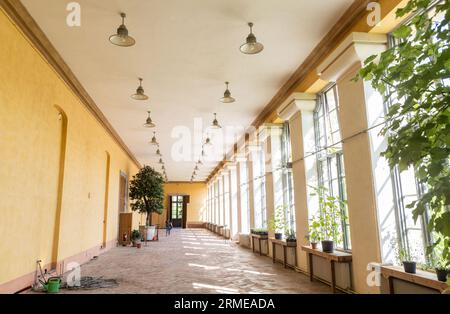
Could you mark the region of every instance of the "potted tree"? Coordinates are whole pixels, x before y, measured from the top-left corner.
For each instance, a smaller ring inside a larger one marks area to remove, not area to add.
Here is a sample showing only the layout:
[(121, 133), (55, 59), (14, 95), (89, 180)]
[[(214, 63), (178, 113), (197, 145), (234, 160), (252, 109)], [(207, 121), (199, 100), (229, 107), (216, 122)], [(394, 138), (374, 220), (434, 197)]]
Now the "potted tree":
[(134, 247), (140, 248), (141, 244), (141, 235), (139, 231), (137, 230), (133, 230), (131, 235), (131, 239)]
[(132, 210), (146, 215), (146, 225), (145, 227), (146, 231), (145, 240), (153, 240), (156, 233), (156, 227), (152, 225), (152, 213), (162, 214), (163, 210), (164, 196), (164, 179), (161, 174), (149, 166), (145, 166), (134, 176), (130, 183), (130, 191), (129, 196), (132, 201), (131, 206)]
[(269, 230), (273, 232), (276, 240), (282, 240), (283, 236), (282, 230), (283, 230), (285, 225), (284, 212), (284, 206), (280, 206), (275, 209), (275, 212), (272, 217), (269, 221), (268, 226), (269, 224)]
[(323, 252), (329, 253), (333, 253), (335, 248), (335, 244), (343, 241), (343, 234), (341, 230), (341, 223), (347, 219), (344, 213), (344, 209), (346, 205), (346, 202), (337, 197), (330, 195), (325, 187), (314, 188), (315, 192), (313, 195), (318, 195), (320, 210), (320, 214), (313, 220), (312, 225), (316, 227), (316, 230), (320, 230), (319, 233)]

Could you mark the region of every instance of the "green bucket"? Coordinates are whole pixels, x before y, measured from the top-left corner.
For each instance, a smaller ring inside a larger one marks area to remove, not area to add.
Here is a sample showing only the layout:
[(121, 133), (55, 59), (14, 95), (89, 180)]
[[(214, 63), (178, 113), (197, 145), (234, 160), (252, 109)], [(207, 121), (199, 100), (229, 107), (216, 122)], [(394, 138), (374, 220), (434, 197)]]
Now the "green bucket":
[(59, 293), (60, 288), (61, 284), (61, 278), (57, 277), (55, 277), (49, 279), (47, 284), (45, 287), (47, 291), (47, 293), (54, 294)]

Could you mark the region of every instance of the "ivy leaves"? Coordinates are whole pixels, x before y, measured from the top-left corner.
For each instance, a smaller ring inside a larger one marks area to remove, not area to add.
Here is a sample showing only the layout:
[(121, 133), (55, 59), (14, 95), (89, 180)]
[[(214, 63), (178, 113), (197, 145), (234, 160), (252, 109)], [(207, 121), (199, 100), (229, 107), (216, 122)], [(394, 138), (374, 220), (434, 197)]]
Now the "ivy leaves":
[(450, 0), (444, 0), (432, 10), (428, 10), (432, 0), (410, 0), (405, 7), (397, 10), (397, 17), (403, 17), (410, 14), (414, 16), (409, 24), (400, 26), (393, 34), (396, 45), (378, 56), (372, 56), (366, 60), (357, 78), (361, 78), (370, 81), (375, 89), (385, 96), (385, 101), (391, 104), (386, 115), (387, 124), (380, 133), (387, 138), (388, 145), (383, 155), (388, 160), (391, 167), (398, 167), (400, 172), (414, 167), (417, 179), (425, 187), (420, 199), (406, 206), (411, 209), (416, 220), (429, 209), (430, 215), (428, 230), (434, 234), (437, 242), (444, 242), (445, 248), (442, 253), (450, 266), (450, 253), (448, 248), (450, 243), (450, 148), (450, 32), (449, 28), (450, 12)]

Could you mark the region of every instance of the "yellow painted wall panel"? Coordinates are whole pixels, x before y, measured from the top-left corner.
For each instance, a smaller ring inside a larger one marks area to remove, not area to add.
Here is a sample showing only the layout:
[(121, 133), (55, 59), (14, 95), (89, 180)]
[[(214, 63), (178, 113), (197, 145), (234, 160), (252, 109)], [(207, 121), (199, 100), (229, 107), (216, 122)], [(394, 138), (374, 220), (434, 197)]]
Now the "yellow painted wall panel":
[[(38, 258), (45, 264), (52, 262), (52, 252), (55, 246), (54, 234), (57, 221), (58, 188), (60, 180), (60, 169), (64, 170), (57, 260), (60, 261), (102, 244), (106, 178), (106, 151), (111, 155), (107, 228), (107, 242), (117, 238), (118, 230), (119, 176), (121, 170), (130, 176), (136, 173), (138, 168), (129, 157), (92, 115), (45, 60), (2, 11), (0, 11), (0, 35), (3, 39), (0, 48), (0, 216), (0, 284), (4, 283), (34, 271)], [(61, 154), (61, 144), (65, 133), (59, 109), (67, 116), (67, 131), (64, 167), (60, 168)]]

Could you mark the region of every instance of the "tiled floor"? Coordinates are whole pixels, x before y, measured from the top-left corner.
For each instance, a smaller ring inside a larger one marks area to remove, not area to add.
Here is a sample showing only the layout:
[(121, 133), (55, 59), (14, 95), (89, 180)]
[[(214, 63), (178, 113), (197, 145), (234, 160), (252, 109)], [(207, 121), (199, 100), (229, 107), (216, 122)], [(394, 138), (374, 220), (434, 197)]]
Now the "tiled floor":
[(254, 254), (250, 250), (242, 248), (213, 234), (208, 231), (200, 229), (189, 229), (187, 230), (173, 230), (170, 237), (161, 237), (160, 241), (150, 243), (141, 249), (119, 247), (82, 266), (82, 276), (103, 277), (107, 279), (117, 279), (120, 285), (116, 288), (85, 291), (71, 291), (63, 290), (62, 293), (172, 293), (191, 294), (214, 293), (313, 293), (330, 293), (329, 287), (317, 282), (311, 283), (308, 277), (288, 269), (284, 269), (281, 265), (272, 263), (271, 259)]

